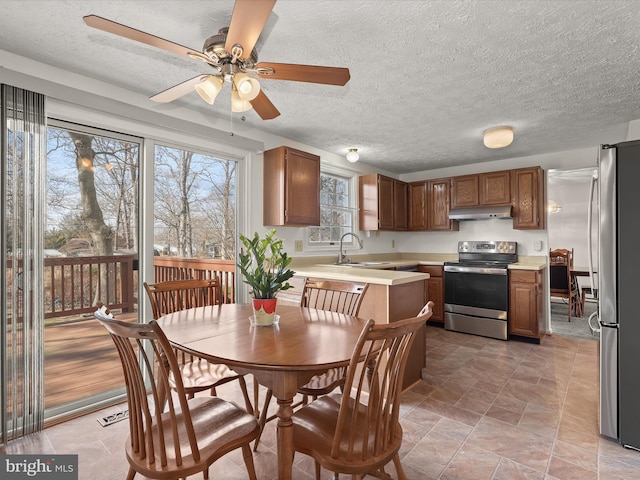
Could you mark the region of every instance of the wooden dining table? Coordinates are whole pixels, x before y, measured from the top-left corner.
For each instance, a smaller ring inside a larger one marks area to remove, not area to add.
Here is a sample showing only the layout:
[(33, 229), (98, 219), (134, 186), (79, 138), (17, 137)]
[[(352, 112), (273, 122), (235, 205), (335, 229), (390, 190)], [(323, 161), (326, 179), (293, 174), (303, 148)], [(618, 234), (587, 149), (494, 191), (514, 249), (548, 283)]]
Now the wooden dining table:
[(298, 388), (308, 382), (313, 376), (330, 368), (348, 365), (358, 338), (366, 321), (353, 316), (302, 307), (279, 305), (276, 312), (279, 316), (279, 324), (268, 327), (253, 326), (250, 321), (252, 306), (243, 304), (225, 304), (188, 309), (162, 316), (157, 321), (173, 346), (206, 359), (214, 363), (224, 363), (239, 374), (253, 374), (259, 383), (271, 389), (278, 403), (277, 418), (278, 479), (291, 480), (294, 454), (293, 441), (292, 404)]

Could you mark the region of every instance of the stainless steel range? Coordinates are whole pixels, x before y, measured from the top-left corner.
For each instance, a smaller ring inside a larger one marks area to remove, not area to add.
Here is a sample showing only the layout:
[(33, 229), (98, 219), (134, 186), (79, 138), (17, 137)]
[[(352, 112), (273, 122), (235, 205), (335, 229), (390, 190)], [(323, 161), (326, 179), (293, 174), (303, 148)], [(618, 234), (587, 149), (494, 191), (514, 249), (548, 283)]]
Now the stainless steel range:
[(508, 300), (509, 296), (508, 277), (508, 265), (517, 261), (517, 242), (503, 241), (459, 241), (458, 246), (458, 262), (445, 262), (444, 270), (445, 292), (445, 329), (484, 336), (505, 340), (508, 338)]

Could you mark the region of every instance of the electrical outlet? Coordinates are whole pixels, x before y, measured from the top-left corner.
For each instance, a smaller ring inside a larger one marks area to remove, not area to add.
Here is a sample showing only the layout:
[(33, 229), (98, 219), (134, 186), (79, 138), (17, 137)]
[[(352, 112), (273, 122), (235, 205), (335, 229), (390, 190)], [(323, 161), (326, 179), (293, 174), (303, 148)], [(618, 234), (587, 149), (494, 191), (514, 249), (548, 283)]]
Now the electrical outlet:
[(395, 239), (392, 239), (391, 244), (391, 248), (395, 248)]
[(295, 240), (294, 245), (295, 251), (298, 252), (302, 252), (303, 250), (303, 241), (301, 240)]

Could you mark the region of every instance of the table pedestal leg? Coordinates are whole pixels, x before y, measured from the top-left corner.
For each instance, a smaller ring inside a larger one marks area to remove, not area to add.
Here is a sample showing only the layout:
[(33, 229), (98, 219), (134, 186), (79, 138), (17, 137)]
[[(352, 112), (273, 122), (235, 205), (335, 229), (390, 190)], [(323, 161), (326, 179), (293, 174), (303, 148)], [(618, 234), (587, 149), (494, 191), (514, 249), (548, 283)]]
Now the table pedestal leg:
[(293, 398), (285, 400), (278, 399), (278, 407), (277, 415), (278, 419), (277, 424), (277, 440), (278, 462), (278, 476), (279, 480), (291, 480), (292, 476), (292, 467), (294, 454), (293, 445), (293, 424), (292, 420), (293, 408), (292, 409)]

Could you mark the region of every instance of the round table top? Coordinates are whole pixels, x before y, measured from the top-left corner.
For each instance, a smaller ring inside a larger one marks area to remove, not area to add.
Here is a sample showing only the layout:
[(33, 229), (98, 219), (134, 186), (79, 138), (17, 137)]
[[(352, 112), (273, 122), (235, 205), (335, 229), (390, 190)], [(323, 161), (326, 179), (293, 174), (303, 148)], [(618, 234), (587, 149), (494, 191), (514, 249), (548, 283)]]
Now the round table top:
[(252, 326), (250, 320), (253, 312), (250, 304), (223, 304), (189, 309), (166, 315), (158, 319), (158, 323), (171, 343), (182, 350), (189, 351), (216, 363), (224, 363), (230, 366), (241, 366), (267, 370), (315, 370), (346, 365), (349, 361), (358, 338), (366, 321), (353, 316), (295, 306), (278, 305), (276, 312), (280, 317), (277, 326)]

